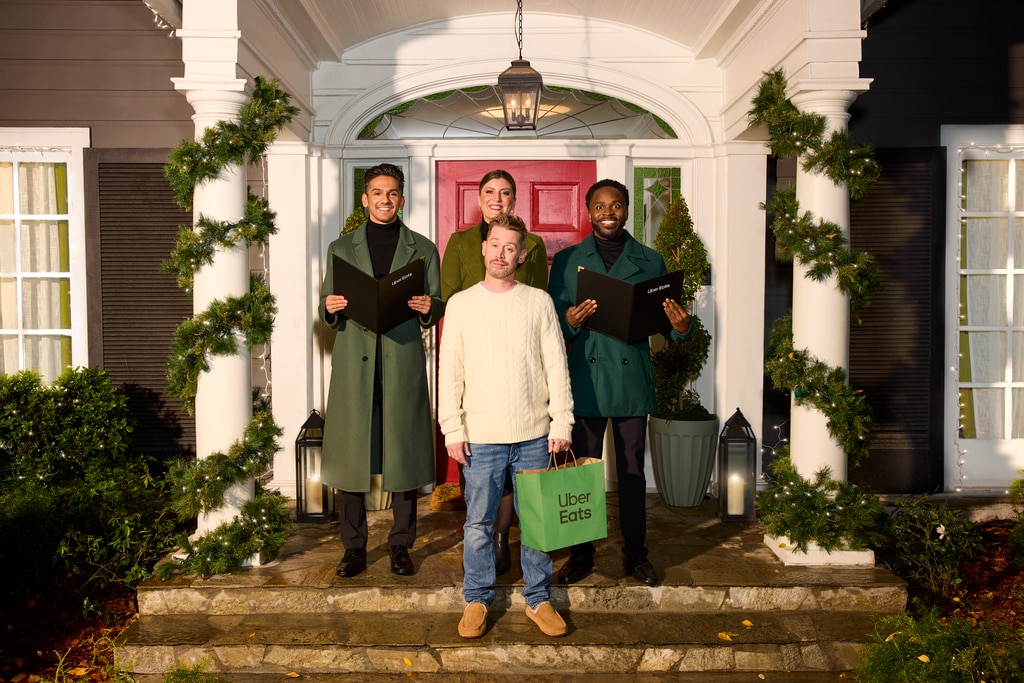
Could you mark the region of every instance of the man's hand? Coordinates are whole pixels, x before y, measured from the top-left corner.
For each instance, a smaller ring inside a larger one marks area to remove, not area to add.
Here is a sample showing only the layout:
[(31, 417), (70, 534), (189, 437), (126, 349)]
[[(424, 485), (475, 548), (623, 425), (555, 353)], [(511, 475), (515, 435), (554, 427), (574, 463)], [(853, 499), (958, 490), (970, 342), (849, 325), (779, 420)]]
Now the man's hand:
[(555, 438), (549, 438), (548, 443), (548, 449), (549, 453), (558, 453), (569, 450), (571, 446), (571, 441)]
[(587, 299), (577, 305), (568, 308), (566, 312), (566, 319), (569, 325), (575, 329), (580, 328), (586, 321), (597, 310), (597, 302), (593, 299)]
[(420, 314), (426, 317), (431, 312), (432, 300), (429, 295), (418, 295), (410, 298), (408, 302), (408, 306)]
[(347, 300), (344, 296), (331, 294), (325, 298), (325, 309), (327, 313), (334, 314), (342, 310), (347, 307)]
[(458, 442), (460, 443), (451, 444), (446, 446), (448, 456), (460, 464), (464, 466), (468, 464), (468, 459), (471, 455), (468, 442)]
[(664, 310), (674, 330), (681, 334), (686, 334), (690, 326), (690, 317), (687, 311), (675, 299), (666, 299), (663, 304)]

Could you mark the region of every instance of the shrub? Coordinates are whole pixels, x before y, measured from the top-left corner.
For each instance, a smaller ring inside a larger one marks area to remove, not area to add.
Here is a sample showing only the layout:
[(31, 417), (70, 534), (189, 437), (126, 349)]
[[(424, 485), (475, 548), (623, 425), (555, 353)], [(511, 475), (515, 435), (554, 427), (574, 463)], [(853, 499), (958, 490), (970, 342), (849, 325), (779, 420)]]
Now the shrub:
[(961, 566), (964, 561), (978, 556), (984, 548), (976, 526), (958, 512), (932, 503), (924, 496), (897, 500), (892, 517), (892, 532), (882, 550), (891, 560), (895, 571), (905, 578), (937, 596), (954, 596), (961, 581)]
[(1003, 626), (996, 624), (976, 623), (957, 616), (944, 623), (934, 608), (922, 610), (917, 618), (907, 614), (887, 616), (878, 621), (870, 644), (865, 647), (863, 661), (857, 669), (857, 680), (863, 683), (952, 683), (984, 681), (988, 683), (1009, 683), (1024, 680), (1024, 645)]
[(1008, 537), (1008, 543), (1013, 552), (1013, 563), (1018, 564), (1024, 564), (1024, 470), (1020, 470), (1017, 478), (1010, 485), (1010, 501), (1014, 512), (1015, 524)]
[(95, 368), (67, 369), (51, 386), (43, 386), (37, 374), (28, 372), (0, 376), (0, 404), (7, 408), (0, 417), (0, 444), (9, 460), (0, 472), (0, 540), (6, 553), (18, 558), (19, 569), (4, 568), (12, 580), (0, 588), (10, 594), (23, 594), (38, 586), (56, 586), (84, 595), (112, 584), (129, 586), (140, 580), (160, 557), (172, 548), (177, 527), (161, 467), (148, 456), (132, 453), (129, 447), (133, 424), (126, 397), (111, 382), (106, 372)]

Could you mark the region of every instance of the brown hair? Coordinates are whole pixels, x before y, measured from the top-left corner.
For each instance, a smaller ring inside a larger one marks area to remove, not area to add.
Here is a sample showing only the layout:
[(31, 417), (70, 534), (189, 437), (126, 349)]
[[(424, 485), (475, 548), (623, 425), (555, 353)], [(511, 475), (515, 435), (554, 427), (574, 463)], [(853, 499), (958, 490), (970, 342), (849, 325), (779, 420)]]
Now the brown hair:
[(516, 196), (517, 190), (515, 180), (508, 171), (497, 169), (486, 173), (482, 178), (478, 186), (478, 192), (482, 191), (483, 187), (492, 180), (497, 179), (505, 179), (511, 186), (513, 200)]
[(492, 220), (489, 225), (489, 229), (496, 227), (504, 227), (518, 234), (519, 248), (525, 248), (527, 230), (524, 222), (518, 215), (503, 213), (498, 213)]

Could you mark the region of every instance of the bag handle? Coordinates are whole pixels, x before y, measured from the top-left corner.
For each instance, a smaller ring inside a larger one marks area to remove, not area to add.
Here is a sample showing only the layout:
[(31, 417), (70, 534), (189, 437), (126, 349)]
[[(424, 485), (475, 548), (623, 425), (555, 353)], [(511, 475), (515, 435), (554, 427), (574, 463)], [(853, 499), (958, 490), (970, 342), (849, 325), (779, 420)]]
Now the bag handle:
[(576, 467), (576, 457), (570, 445), (568, 453), (572, 460), (572, 465), (568, 464), (570, 459), (566, 458), (561, 466), (558, 465), (558, 461), (556, 457), (557, 453), (553, 451), (549, 453), (549, 460), (547, 468), (549, 470), (556, 469), (554, 470), (570, 468), (569, 467)]

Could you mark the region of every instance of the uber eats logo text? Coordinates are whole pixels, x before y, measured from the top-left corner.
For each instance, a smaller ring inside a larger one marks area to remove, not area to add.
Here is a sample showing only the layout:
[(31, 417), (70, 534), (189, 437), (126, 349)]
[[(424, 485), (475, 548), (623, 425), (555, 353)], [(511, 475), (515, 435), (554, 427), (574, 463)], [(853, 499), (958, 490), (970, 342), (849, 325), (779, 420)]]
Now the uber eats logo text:
[(574, 522), (591, 519), (592, 515), (591, 502), (591, 493), (576, 493), (566, 492), (558, 495), (559, 515), (560, 524), (568, 524)]

